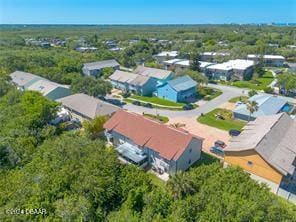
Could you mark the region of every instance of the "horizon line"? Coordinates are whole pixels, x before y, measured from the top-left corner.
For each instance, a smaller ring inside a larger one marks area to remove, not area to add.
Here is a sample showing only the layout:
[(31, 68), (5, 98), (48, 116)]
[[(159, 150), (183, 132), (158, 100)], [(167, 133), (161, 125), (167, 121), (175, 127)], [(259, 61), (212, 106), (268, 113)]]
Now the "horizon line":
[(236, 23), (237, 22), (231, 22), (227, 23), (96, 23), (47, 23), (0, 23), (0, 25), (78, 25), (97, 26), (123, 26), (128, 25), (126, 26), (141, 25), (296, 25), (296, 22), (248, 22), (244, 23), (240, 22)]

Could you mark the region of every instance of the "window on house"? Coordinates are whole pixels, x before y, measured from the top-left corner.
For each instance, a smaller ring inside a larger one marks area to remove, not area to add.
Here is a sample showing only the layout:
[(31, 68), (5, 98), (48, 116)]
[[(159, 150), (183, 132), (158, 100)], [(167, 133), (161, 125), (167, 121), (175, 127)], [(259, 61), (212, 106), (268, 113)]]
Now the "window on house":
[(192, 151), (192, 149), (189, 149), (189, 153), (193, 152)]
[(253, 163), (252, 161), (248, 161), (247, 165), (248, 164), (250, 167), (251, 165), (252, 167)]
[(188, 164), (191, 164), (191, 159), (189, 159)]

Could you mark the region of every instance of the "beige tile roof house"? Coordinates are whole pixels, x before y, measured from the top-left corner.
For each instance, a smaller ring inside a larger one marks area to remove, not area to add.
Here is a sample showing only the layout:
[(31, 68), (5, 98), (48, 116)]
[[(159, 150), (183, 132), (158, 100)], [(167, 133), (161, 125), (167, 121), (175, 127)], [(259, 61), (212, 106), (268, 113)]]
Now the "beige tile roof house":
[(92, 119), (96, 117), (97, 116), (109, 116), (116, 112), (116, 111), (120, 109), (120, 108), (111, 104), (105, 102), (94, 97), (89, 96), (85, 94), (79, 93), (80, 94), (76, 94), (65, 97), (58, 100), (57, 101), (63, 103), (61, 104), (71, 112), (75, 113), (76, 115), (80, 116), (79, 120), (81, 120), (85, 118), (88, 119)]
[(224, 160), (227, 164), (236, 165), (241, 167), (248, 172), (260, 179), (258, 180), (264, 180), (271, 184), (274, 190), (278, 188), (286, 178), (295, 178), (296, 152), (296, 121), (291, 118), (288, 114), (284, 113), (274, 115), (258, 117), (255, 121), (249, 122), (243, 129), (242, 133), (238, 136), (231, 139), (229, 145), (225, 148), (224, 153), (225, 153)]
[(139, 74), (145, 76), (149, 76), (160, 80), (164, 80), (169, 78), (172, 74), (172, 71), (160, 69), (153, 68), (141, 66), (138, 66), (134, 71), (134, 73)]

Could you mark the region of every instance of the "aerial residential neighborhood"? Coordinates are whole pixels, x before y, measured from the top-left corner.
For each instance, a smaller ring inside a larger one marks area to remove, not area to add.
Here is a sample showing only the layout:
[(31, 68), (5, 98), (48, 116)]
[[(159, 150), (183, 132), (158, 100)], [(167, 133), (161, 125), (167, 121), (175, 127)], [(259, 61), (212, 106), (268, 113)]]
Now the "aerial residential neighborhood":
[(106, 221), (110, 222), (141, 221), (191, 221), (238, 221), (291, 222), (296, 220), (296, 54), (295, 3), (287, 0), (279, 1), (190, 1), (111, 1), (25, 1), (6, 0), (0, 3), (0, 144), (0, 221)]

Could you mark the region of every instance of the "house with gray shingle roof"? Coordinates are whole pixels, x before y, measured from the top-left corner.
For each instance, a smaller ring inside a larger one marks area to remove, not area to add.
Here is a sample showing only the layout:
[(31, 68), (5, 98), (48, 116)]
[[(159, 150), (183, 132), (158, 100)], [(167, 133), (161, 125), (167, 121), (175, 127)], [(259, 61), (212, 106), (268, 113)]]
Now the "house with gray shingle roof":
[(196, 95), (196, 91), (197, 83), (192, 79), (189, 76), (185, 75), (186, 76), (179, 77), (175, 79), (169, 81), (165, 84), (157, 88), (157, 96), (164, 99), (169, 100), (176, 102), (185, 102), (194, 99)]
[(254, 112), (250, 117), (250, 113), (247, 108), (247, 104), (241, 104), (236, 107), (233, 112), (233, 114), (235, 118), (245, 120), (245, 121), (252, 120), (256, 119), (257, 117), (264, 116), (273, 115), (284, 111), (288, 111), (289, 113), (290, 105), (289, 106), (288, 101), (281, 97), (265, 94), (257, 94), (259, 95), (255, 95), (248, 100), (257, 102), (258, 106), (258, 111)]
[(153, 68), (142, 66), (138, 66), (133, 72), (140, 75), (147, 76), (154, 78), (158, 81), (158, 85), (159, 85), (163, 84), (172, 79), (173, 79), (174, 75), (174, 73), (173, 72), (169, 70), (165, 70), (161, 69)]
[(225, 155), (224, 160), (227, 164), (239, 166), (251, 174), (251, 176), (257, 180), (267, 183), (275, 193), (280, 188), (296, 194), (296, 175), (295, 171), (296, 161), (296, 121), (292, 119), (285, 113), (281, 113), (276, 115), (258, 117), (255, 121), (249, 122), (243, 129), (242, 133), (238, 136), (231, 139), (229, 145), (224, 150)]
[(10, 74), (11, 80), (17, 87), (19, 89), (24, 90), (28, 90), (37, 91), (39, 92), (44, 96), (48, 97), (50, 99), (54, 100), (67, 96), (71, 94), (69, 87), (69, 86), (56, 83), (39, 76), (29, 73), (20, 71), (16, 71)]
[(72, 118), (80, 121), (81, 122), (85, 119), (93, 119), (98, 116), (110, 116), (118, 110), (121, 109), (118, 107), (113, 105), (96, 98), (85, 94), (80, 93), (78, 94), (74, 94), (57, 100), (57, 102), (60, 102), (63, 106), (65, 108), (71, 113)]
[(120, 66), (120, 65), (116, 60), (112, 59), (113, 60), (107, 60), (95, 62), (89, 63), (85, 63), (83, 66), (82, 70), (84, 75), (91, 76), (95, 76), (97, 77), (101, 75), (104, 68), (113, 68), (113, 70), (119, 70)]
[(138, 74), (116, 70), (109, 78), (110, 81), (113, 87), (121, 90), (127, 92), (132, 92), (132, 93), (145, 96), (150, 95), (156, 90), (157, 80), (154, 78), (147, 76), (143, 76)]

